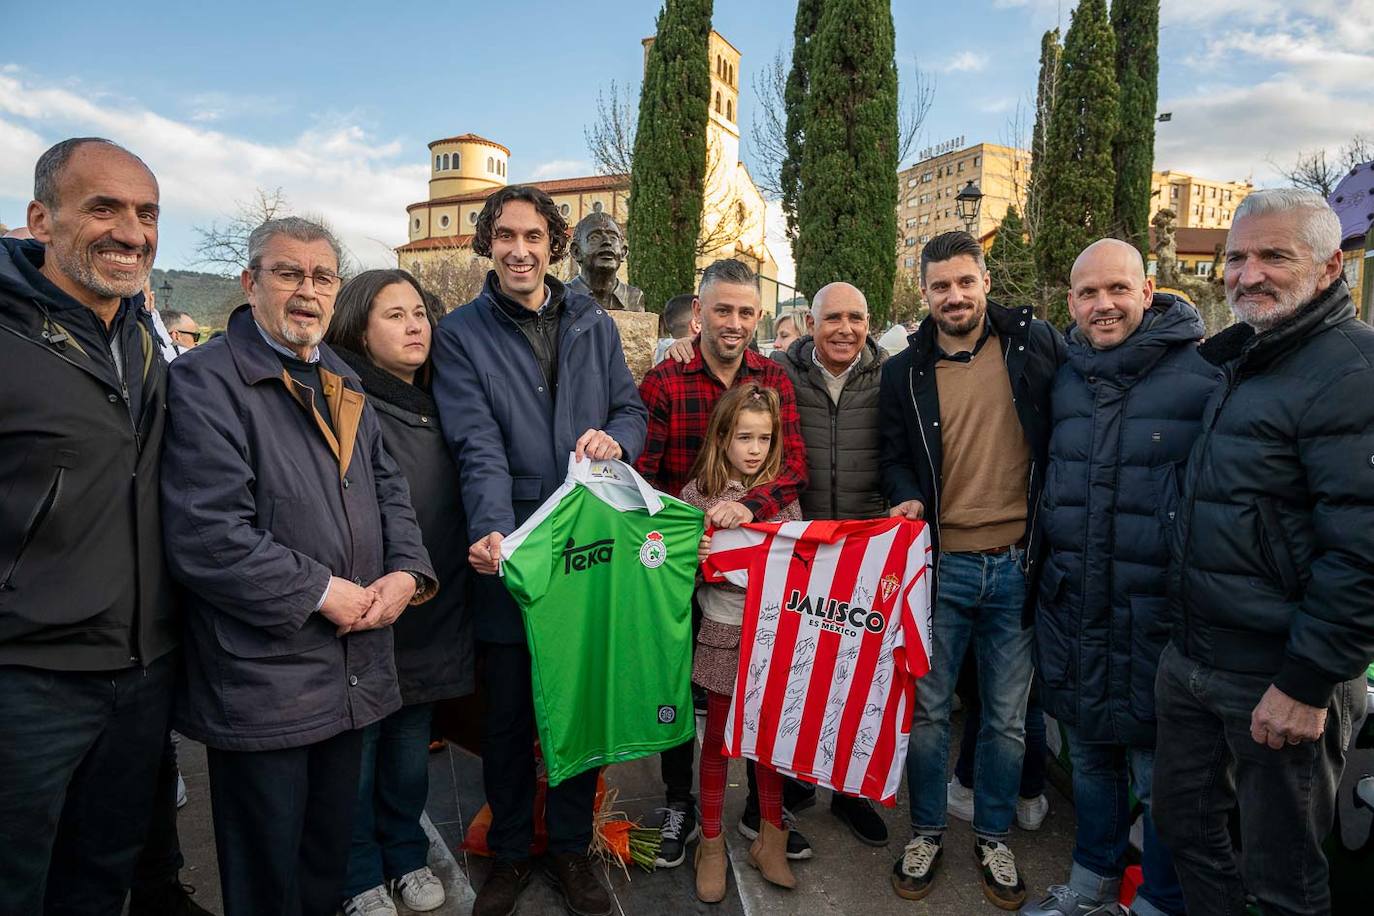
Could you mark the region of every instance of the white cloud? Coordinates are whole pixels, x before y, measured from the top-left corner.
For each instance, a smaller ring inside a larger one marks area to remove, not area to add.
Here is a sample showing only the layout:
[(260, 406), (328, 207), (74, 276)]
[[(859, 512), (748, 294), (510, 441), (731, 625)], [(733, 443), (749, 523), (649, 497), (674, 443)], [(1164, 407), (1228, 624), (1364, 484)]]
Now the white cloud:
[(295, 212), (318, 214), (328, 220), (356, 256), (369, 267), (395, 261), (385, 248), (405, 242), (405, 205), (425, 198), (428, 167), (423, 147), (410, 151), (398, 140), (381, 141), (354, 124), (316, 125), (299, 136), (274, 143), (253, 140), (218, 130), (191, 115), (181, 121), (129, 102), (121, 102), (80, 90), (46, 85), (16, 69), (0, 70), (0, 197), (29, 198), (32, 163), (45, 147), (67, 135), (94, 134), (108, 137), (138, 153), (159, 178), (164, 214), (192, 224), (206, 224), (236, 210), (236, 202), (251, 199), (257, 188), (281, 188)]
[(573, 159), (558, 159), (541, 163), (535, 166), (530, 172), (527, 180), (534, 181), (580, 177), (592, 174), (593, 170), (592, 166), (587, 160)]
[(986, 54), (972, 51), (962, 51), (937, 67), (944, 73), (961, 73), (982, 71), (987, 66), (988, 58)]

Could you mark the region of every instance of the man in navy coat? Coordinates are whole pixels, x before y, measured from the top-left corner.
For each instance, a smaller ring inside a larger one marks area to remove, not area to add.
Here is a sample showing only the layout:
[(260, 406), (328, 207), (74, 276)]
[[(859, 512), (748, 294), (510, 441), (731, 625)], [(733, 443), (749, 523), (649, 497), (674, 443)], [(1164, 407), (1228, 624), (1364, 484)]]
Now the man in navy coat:
[[(595, 459), (634, 460), (643, 447), (647, 416), (625, 361), (616, 324), (592, 298), (569, 289), (546, 271), (568, 251), (567, 224), (550, 197), (532, 186), (508, 186), (489, 196), (475, 226), (474, 252), (494, 262), (479, 296), (440, 321), (435, 348), (435, 396), (444, 430), (459, 466), (463, 500), (469, 512), (470, 562), (480, 576), (475, 591), (475, 618), (487, 703), (482, 747), (485, 791), (493, 815), (487, 839), (496, 864), (475, 902), (474, 916), (510, 913), (530, 875), (529, 850), (533, 839), (534, 753), (535, 728), (528, 647), (517, 607), (496, 578), (501, 540), (532, 514), (564, 480), (569, 452)], [(611, 904), (588, 859), (597, 771), (593, 769), (549, 789), (546, 806), (551, 871), (572, 911), (582, 914), (610, 914)]]

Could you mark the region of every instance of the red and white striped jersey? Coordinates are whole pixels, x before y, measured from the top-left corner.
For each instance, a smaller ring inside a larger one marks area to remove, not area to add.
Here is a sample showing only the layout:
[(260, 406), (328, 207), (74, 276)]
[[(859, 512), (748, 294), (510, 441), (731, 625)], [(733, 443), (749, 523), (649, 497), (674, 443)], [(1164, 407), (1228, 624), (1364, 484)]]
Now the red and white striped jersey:
[(708, 582), (728, 581), (747, 589), (735, 690), (725, 733), (726, 754), (752, 758), (798, 778), (892, 806), (901, 780), (913, 708), (915, 679), (928, 672), (931, 646), (930, 538), (924, 523), (888, 518), (871, 520), (768, 523), (714, 531), (704, 570)]

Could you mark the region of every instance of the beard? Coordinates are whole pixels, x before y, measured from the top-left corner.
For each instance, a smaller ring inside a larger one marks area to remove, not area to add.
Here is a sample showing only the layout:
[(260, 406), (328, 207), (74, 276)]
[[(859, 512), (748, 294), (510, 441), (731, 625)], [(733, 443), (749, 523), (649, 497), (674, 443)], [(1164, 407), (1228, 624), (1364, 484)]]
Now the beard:
[[(1261, 333), (1282, 323), (1297, 313), (1317, 295), (1317, 278), (1314, 271), (1311, 276), (1306, 276), (1285, 291), (1267, 283), (1261, 283), (1246, 287), (1237, 286), (1227, 290), (1227, 303), (1238, 319)], [(1242, 295), (1260, 292), (1272, 298), (1266, 305), (1243, 300)]]
[[(75, 281), (82, 287), (103, 298), (130, 298), (143, 290), (152, 270), (154, 250), (146, 245), (141, 248), (133, 248), (105, 239), (78, 250), (54, 237), (47, 249), (61, 272)], [(138, 254), (141, 259), (139, 265), (128, 271), (117, 271), (122, 275), (112, 278), (102, 275), (96, 267), (96, 259), (103, 250)]]
[(981, 309), (976, 307), (972, 308), (969, 317), (961, 321), (955, 321), (945, 317), (942, 311), (933, 313), (935, 323), (938, 329), (949, 337), (962, 337), (969, 334), (982, 325), (986, 314), (986, 306)]
[[(284, 307), (280, 324), (280, 330), (284, 339), (291, 344), (304, 347), (317, 347), (322, 340), (327, 326), (324, 320), (323, 312), (318, 305), (294, 296)], [(303, 330), (296, 326), (290, 316), (291, 309), (297, 307), (314, 311), (320, 312), (320, 327), (312, 331)]]

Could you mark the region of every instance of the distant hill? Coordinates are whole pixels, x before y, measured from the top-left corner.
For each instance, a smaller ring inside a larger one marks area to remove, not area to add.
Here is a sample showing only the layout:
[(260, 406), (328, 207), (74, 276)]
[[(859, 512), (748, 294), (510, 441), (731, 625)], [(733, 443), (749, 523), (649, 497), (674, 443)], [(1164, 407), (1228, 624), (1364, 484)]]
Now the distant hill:
[[(189, 313), (204, 330), (224, 329), (229, 312), (246, 300), (237, 278), (230, 279), (214, 274), (194, 271), (153, 269), (151, 283), (156, 294), (158, 308), (169, 308)], [(170, 302), (166, 301), (166, 294), (162, 287), (169, 282), (171, 286)]]

